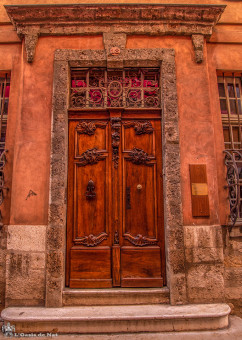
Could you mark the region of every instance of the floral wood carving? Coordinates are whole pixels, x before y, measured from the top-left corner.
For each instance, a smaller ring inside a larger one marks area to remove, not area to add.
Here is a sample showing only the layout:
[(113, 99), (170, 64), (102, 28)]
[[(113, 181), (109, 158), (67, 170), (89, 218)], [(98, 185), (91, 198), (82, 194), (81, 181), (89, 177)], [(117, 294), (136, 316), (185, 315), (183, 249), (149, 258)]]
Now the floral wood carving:
[(96, 236), (92, 234), (89, 235), (79, 239), (78, 240), (76, 243), (79, 244), (89, 247), (93, 247), (96, 246), (106, 239), (107, 239), (107, 233), (100, 233), (100, 234)]
[(124, 127), (127, 128), (134, 127), (135, 133), (137, 135), (148, 134), (152, 134), (154, 130), (154, 129), (150, 121), (125, 121), (127, 122), (123, 122)]
[(132, 151), (129, 152), (129, 157), (127, 158), (126, 159), (134, 164), (139, 165), (152, 165), (146, 163), (148, 162), (155, 159), (155, 157), (153, 156), (149, 156), (144, 150), (134, 147)]
[(120, 136), (121, 120), (122, 119), (118, 117), (115, 117), (111, 118), (111, 123), (112, 135), (111, 133), (112, 139), (112, 159), (114, 163), (114, 168), (118, 168), (119, 156), (119, 152)]
[(79, 164), (82, 166), (84, 166), (88, 164), (95, 164), (99, 162), (100, 161), (105, 159), (105, 157), (101, 152), (96, 149), (98, 148), (92, 148), (94, 149), (89, 149), (83, 153), (81, 155), (79, 159), (78, 165)]
[(155, 238), (150, 238), (143, 236), (140, 234), (136, 235), (138, 236), (133, 236), (133, 235), (129, 233), (125, 233), (124, 236), (124, 238), (134, 245), (142, 247), (142, 246), (155, 245), (157, 244), (158, 240), (154, 239)]
[(103, 129), (107, 126), (107, 122), (97, 121), (80, 121), (76, 127), (76, 130), (81, 134), (94, 135), (96, 129), (99, 128)]

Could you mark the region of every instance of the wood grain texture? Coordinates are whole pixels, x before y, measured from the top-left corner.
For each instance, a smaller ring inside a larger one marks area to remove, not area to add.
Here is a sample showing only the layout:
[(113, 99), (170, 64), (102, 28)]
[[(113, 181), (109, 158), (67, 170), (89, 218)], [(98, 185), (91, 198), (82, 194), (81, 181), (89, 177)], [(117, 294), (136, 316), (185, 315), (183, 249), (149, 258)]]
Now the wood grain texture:
[(112, 273), (113, 283), (113, 287), (119, 287), (121, 282), (120, 271), (120, 246), (118, 245), (114, 245), (112, 248)]

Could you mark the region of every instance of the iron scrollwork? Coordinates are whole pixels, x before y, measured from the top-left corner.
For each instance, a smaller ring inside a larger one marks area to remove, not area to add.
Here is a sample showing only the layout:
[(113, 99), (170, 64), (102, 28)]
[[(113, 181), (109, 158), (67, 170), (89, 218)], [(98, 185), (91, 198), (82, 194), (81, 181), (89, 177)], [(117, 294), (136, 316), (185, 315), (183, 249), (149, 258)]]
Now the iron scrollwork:
[(94, 108), (117, 107), (148, 108), (160, 108), (160, 83), (159, 85), (160, 72), (158, 68), (125, 68), (124, 70), (110, 69), (106, 70), (102, 69), (92, 68), (86, 69), (72, 70), (72, 76), (70, 94), (70, 104), (72, 108)]
[(119, 152), (120, 136), (121, 120), (122, 119), (118, 117), (115, 117), (111, 118), (111, 124), (112, 134), (111, 132), (112, 140), (112, 159), (114, 163), (114, 168), (118, 168), (119, 156)]
[(225, 164), (227, 168), (226, 178), (228, 184), (227, 188), (229, 189), (230, 214), (232, 225), (230, 229), (234, 226), (239, 216), (240, 200), (240, 172), (242, 168), (242, 155), (241, 151), (237, 150), (226, 150), (224, 151), (225, 155)]
[(90, 165), (96, 164), (100, 161), (105, 159), (105, 156), (96, 148), (92, 148), (94, 149), (89, 149), (83, 153), (81, 155), (79, 159), (78, 165), (79, 164), (82, 166), (84, 166), (88, 164), (92, 164)]
[[(0, 207), (3, 203), (4, 199), (4, 190), (8, 191), (8, 189), (9, 188), (5, 187), (4, 174), (4, 170), (3, 172), (6, 162), (6, 154), (8, 151), (9, 150), (4, 150), (1, 155), (0, 158)], [(0, 228), (4, 227), (3, 226), (2, 217), (1, 209), (0, 211)]]

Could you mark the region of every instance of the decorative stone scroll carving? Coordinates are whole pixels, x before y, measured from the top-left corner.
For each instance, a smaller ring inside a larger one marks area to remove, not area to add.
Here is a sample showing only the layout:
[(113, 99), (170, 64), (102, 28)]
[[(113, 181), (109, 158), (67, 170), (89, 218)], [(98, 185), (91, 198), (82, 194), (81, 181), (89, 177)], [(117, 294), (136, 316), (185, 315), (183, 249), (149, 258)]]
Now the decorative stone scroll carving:
[[(184, 35), (188, 36), (197, 35), (203, 35), (207, 40), (211, 36), (213, 28), (218, 21), (226, 6), (222, 5), (208, 5), (154, 4), (73, 4), (69, 5), (15, 5), (17, 6), (6, 5), (5, 8), (20, 38), (28, 36), (26, 40), (27, 57), (28, 62), (32, 62), (37, 39), (36, 32), (41, 36), (55, 35), (59, 36), (72, 35), (93, 35), (104, 34), (104, 43), (107, 56), (108, 67), (122, 67), (122, 53), (125, 46), (126, 38), (126, 34), (163, 35)], [(117, 52), (119, 48), (120, 53)]]
[(125, 233), (124, 236), (124, 238), (134, 245), (142, 247), (143, 246), (156, 245), (158, 241), (157, 240), (153, 238), (149, 238), (141, 235), (141, 234), (136, 235), (138, 236), (134, 236), (129, 233)]
[(192, 36), (192, 41), (195, 53), (195, 58), (197, 63), (201, 63), (203, 60), (203, 53), (204, 41), (204, 37), (203, 35), (195, 34), (193, 35)]
[(126, 34), (122, 33), (117, 34), (109, 33), (103, 33), (103, 40), (106, 53), (107, 61), (107, 67), (110, 68), (123, 68), (123, 56), (126, 45)]
[(27, 57), (27, 61), (30, 63), (32, 63), (34, 59), (35, 51), (38, 40), (38, 35), (36, 34), (25, 34), (25, 48)]

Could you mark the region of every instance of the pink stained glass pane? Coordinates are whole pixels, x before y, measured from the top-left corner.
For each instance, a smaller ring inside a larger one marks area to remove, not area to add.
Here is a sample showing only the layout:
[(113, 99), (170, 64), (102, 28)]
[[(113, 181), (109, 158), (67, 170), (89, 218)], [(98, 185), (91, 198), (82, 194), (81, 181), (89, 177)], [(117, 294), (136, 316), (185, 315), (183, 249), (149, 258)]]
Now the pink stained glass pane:
[(71, 87), (74, 88), (78, 88), (82, 87), (83, 88), (87, 87), (87, 76), (88, 70), (81, 70), (83, 71), (78, 71), (73, 74), (72, 73), (71, 83)]
[(9, 98), (10, 86), (11, 85), (7, 85), (5, 91), (5, 98)]

